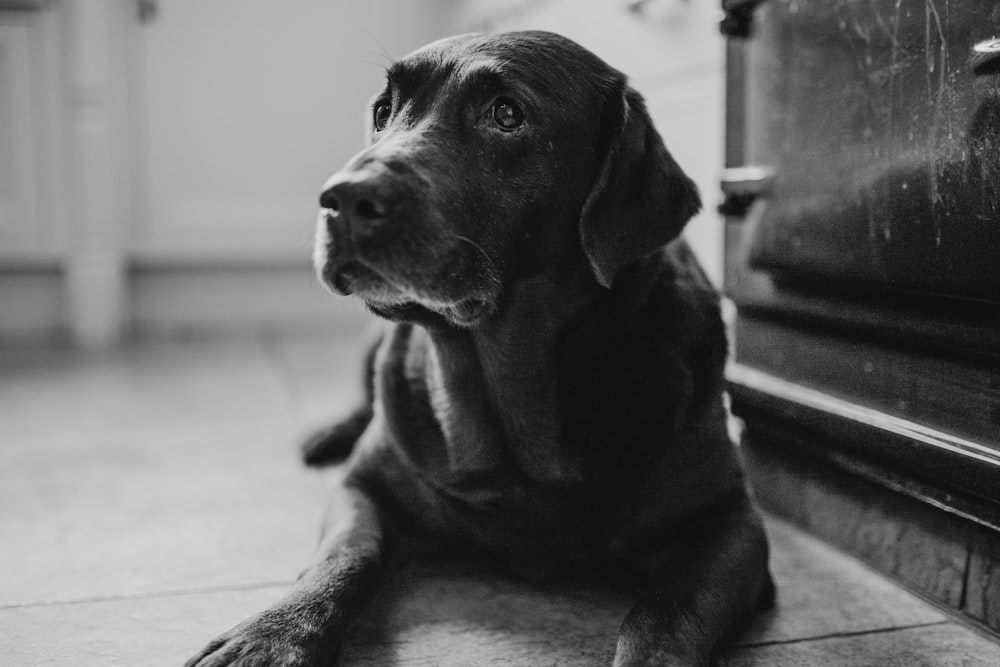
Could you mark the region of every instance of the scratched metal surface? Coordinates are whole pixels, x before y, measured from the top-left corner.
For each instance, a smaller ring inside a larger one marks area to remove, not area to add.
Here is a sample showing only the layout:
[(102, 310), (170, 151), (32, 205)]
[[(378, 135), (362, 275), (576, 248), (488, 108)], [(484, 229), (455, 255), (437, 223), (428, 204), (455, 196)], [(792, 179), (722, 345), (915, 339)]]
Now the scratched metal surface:
[(969, 62), (974, 44), (1000, 35), (1000, 6), (993, 0), (839, 0), (835, 1), (771, 0), (760, 8), (748, 49), (747, 154), (751, 163), (775, 168), (774, 193), (752, 218), (751, 264), (778, 277), (836, 279), (842, 283), (873, 284), (956, 296), (1000, 299), (1000, 74), (975, 75)]

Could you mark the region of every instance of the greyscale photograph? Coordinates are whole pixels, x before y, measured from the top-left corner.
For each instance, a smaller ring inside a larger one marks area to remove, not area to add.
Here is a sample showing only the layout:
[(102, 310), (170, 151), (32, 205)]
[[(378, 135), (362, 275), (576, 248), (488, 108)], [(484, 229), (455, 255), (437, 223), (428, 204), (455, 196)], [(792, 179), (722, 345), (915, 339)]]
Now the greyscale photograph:
[(1000, 2), (987, 0), (0, 0), (0, 667), (995, 667), (1000, 664)]

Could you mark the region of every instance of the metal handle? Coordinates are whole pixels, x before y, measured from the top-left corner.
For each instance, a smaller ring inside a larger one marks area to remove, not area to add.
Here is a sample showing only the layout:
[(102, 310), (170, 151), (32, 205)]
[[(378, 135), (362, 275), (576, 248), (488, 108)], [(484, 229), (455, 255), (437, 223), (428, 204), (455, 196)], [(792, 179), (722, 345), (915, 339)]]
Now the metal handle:
[(970, 63), (973, 74), (978, 75), (995, 74), (1000, 73), (1000, 39), (995, 38), (974, 44), (973, 53)]
[(725, 169), (721, 181), (721, 188), (724, 198), (718, 209), (721, 214), (738, 218), (745, 217), (747, 211), (754, 201), (772, 194), (774, 182), (774, 172), (772, 168), (761, 166), (745, 166)]
[(744, 38), (749, 37), (752, 30), (753, 13), (764, 0), (722, 0), (722, 8), (725, 14), (719, 25), (720, 30), (725, 36)]

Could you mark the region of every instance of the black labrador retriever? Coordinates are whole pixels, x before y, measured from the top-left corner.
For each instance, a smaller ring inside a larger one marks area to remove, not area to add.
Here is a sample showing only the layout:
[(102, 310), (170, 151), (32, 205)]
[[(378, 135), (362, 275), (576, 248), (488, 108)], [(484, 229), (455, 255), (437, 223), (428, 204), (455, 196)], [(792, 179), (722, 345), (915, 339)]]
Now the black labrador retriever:
[(727, 436), (723, 370), (726, 347), (717, 296), (678, 233), (700, 205), (696, 189), (667, 152), (639, 97), (621, 73), (566, 38), (538, 31), (491, 36), (465, 35), (436, 42), (389, 66), (386, 85), (370, 106), (371, 144), (328, 181), (321, 196), (314, 263), (324, 283), (339, 294), (353, 294), (390, 323), (369, 358), (368, 399), (351, 418), (313, 439), (305, 453), (315, 463), (349, 454), (316, 558), (281, 602), (215, 639), (187, 665), (327, 665), (336, 657), (345, 628), (372, 594), (391, 555), (425, 554), (430, 547), (480, 556), (529, 578), (580, 569), (631, 583), (638, 600), (622, 624), (614, 665), (706, 665), (717, 645), (774, 600), (765, 533), (748, 491), (736, 449)]

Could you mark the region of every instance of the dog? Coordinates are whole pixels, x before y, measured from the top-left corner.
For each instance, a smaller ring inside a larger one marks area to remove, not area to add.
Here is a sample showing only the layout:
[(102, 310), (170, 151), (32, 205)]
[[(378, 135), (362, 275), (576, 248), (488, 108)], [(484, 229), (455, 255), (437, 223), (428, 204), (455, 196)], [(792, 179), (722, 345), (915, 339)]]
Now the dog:
[(774, 600), (765, 532), (727, 429), (723, 373), (726, 345), (718, 297), (679, 233), (701, 206), (696, 188), (667, 151), (643, 104), (624, 76), (581, 46), (555, 34), (533, 31), (488, 36), (464, 35), (437, 41), (388, 66), (385, 86), (369, 107), (370, 144), (323, 186), (314, 255), (318, 277), (332, 292), (361, 299), (387, 326), (367, 357), (366, 397), (351, 417), (314, 437), (305, 448), (307, 461), (321, 465), (346, 456), (315, 560), (278, 603), (220, 636), (186, 664), (190, 667), (233, 665), (325, 665), (336, 659), (345, 629), (366, 603), (393, 557), (440, 553), (476, 556), (531, 579), (580, 570), (632, 585), (637, 601), (623, 622), (613, 665), (707, 665), (717, 647)]

